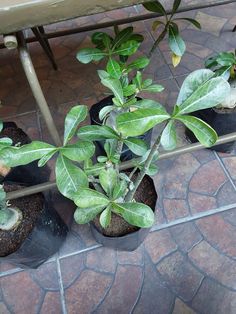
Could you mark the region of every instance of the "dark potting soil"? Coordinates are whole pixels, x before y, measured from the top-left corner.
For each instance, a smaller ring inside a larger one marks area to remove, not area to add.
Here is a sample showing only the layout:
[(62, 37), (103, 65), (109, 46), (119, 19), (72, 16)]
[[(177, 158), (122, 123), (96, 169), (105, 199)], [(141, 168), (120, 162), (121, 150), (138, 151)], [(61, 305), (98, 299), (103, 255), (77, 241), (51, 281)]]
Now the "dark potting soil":
[[(123, 236), (130, 233), (134, 232), (140, 229), (139, 227), (133, 226), (131, 225), (122, 218), (114, 213), (112, 213), (111, 218), (111, 222), (109, 226), (105, 229), (101, 226), (99, 220), (99, 216), (96, 217), (93, 221), (93, 222), (96, 227), (103, 235), (112, 237), (116, 237)], [(135, 198), (136, 202), (144, 203), (153, 209), (154, 212), (155, 208), (155, 207), (157, 196), (156, 192), (153, 186), (152, 182), (148, 176), (145, 176), (142, 182), (138, 188), (135, 194)]]
[[(0, 229), (0, 257), (6, 256), (16, 251), (32, 231), (35, 225), (37, 220), (41, 214), (43, 210), (44, 203), (44, 199), (43, 194), (40, 193), (32, 195), (23, 197), (13, 200), (10, 201), (11, 207), (18, 207), (22, 212), (23, 217), (22, 221), (15, 229), (6, 231)], [(4, 183), (4, 190), (7, 192), (14, 191), (23, 188), (23, 185)]]
[(22, 145), (30, 143), (30, 141), (28, 137), (26, 135), (21, 129), (16, 127), (11, 126), (3, 129), (0, 134), (0, 138), (7, 137), (11, 138), (13, 142), (14, 145), (18, 143), (19, 143)]

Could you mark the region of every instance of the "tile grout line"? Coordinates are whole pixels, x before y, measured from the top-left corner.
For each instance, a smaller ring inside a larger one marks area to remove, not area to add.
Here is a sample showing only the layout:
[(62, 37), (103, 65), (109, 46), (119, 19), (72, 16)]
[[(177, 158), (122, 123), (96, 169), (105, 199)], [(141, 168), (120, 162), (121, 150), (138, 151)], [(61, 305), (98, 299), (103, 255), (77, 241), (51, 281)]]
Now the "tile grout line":
[(65, 314), (67, 314), (66, 304), (65, 299), (63, 283), (61, 272), (60, 262), (59, 258), (56, 259), (57, 267), (57, 271), (59, 283), (60, 291), (60, 297), (62, 309), (62, 313)]
[(236, 186), (228, 171), (225, 166), (222, 160), (219, 156), (217, 152), (214, 151), (215, 156), (219, 163), (226, 176), (229, 180), (231, 184), (235, 191), (236, 191)]
[(60, 260), (65, 258), (81, 254), (87, 252), (94, 250), (103, 246), (100, 244), (96, 244), (96, 245), (88, 247), (84, 249), (76, 251), (60, 256), (59, 257)]

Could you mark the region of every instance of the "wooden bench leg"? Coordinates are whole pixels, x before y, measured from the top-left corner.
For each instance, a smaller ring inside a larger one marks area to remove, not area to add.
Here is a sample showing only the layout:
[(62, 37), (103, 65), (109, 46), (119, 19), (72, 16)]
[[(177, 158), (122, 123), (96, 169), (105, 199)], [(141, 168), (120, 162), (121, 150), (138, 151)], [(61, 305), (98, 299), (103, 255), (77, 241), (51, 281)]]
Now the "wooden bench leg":
[(52, 64), (53, 67), (56, 71), (57, 69), (57, 65), (55, 61), (54, 56), (47, 38), (44, 37), (45, 32), (43, 27), (42, 26), (40, 27), (35, 27), (31, 28), (34, 34), (44, 51)]
[(50, 111), (47, 103), (38, 80), (32, 61), (26, 45), (24, 35), (22, 31), (18, 32), (17, 31), (18, 48), (20, 59), (25, 73), (33, 94), (36, 100), (38, 106), (44, 118), (49, 131), (52, 138), (56, 145), (59, 146), (61, 145), (61, 141)]

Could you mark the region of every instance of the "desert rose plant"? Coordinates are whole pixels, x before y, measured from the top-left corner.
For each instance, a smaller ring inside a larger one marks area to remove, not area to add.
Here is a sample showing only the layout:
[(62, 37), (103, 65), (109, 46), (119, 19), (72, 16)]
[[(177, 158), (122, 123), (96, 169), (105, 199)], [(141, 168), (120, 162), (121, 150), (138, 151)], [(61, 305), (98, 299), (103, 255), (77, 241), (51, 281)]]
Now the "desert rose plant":
[[(134, 195), (145, 174), (156, 174), (156, 163), (160, 146), (167, 150), (176, 148), (176, 137), (175, 122), (181, 122), (192, 131), (200, 142), (207, 147), (213, 145), (217, 139), (217, 135), (211, 127), (199, 119), (190, 115), (190, 113), (201, 109), (213, 107), (222, 102), (228, 94), (230, 89), (228, 82), (223, 77), (215, 77), (215, 73), (207, 69), (202, 69), (191, 73), (185, 80), (181, 88), (172, 113), (168, 113), (162, 105), (155, 101), (148, 99), (138, 100), (137, 95), (140, 90), (145, 88), (152, 92), (160, 92), (160, 87), (153, 86), (152, 82), (143, 80), (140, 72), (135, 73), (133, 81), (129, 78), (124, 82), (123, 77), (119, 75), (115, 78), (109, 71), (100, 71), (99, 74), (102, 82), (110, 91), (113, 95), (113, 101), (117, 112), (114, 123), (106, 125), (90, 125), (79, 127), (80, 123), (87, 117), (87, 106), (77, 105), (70, 110), (65, 119), (64, 138), (63, 145), (59, 147), (43, 142), (37, 141), (21, 146), (4, 147), (0, 152), (1, 164), (11, 167), (28, 164), (34, 160), (39, 160), (37, 165), (42, 166), (53, 156), (57, 155), (55, 169), (57, 186), (60, 192), (75, 203), (77, 207), (74, 216), (77, 223), (82, 224), (90, 221), (99, 216), (101, 226), (105, 228), (110, 224), (112, 214), (119, 215), (130, 224), (138, 227), (149, 228), (154, 222), (154, 213), (150, 207), (136, 201)], [(121, 163), (120, 158), (124, 142), (130, 150), (140, 157), (133, 160), (134, 169), (128, 174), (120, 169)], [(143, 140), (136, 138), (161, 123), (161, 132), (149, 148)], [(104, 148), (105, 156), (95, 156), (93, 141), (105, 141)], [(71, 139), (76, 136), (77, 140), (71, 144)], [(103, 113), (103, 119), (107, 114)]]

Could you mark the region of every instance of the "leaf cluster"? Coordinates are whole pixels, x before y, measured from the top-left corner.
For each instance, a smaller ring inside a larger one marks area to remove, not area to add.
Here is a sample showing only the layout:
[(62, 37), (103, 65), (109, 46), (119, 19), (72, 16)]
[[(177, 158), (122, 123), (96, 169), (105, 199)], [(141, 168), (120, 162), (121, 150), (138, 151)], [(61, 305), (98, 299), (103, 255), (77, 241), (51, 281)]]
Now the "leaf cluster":
[(212, 69), (215, 73), (217, 76), (221, 76), (225, 78), (227, 80), (236, 78), (236, 51), (234, 52), (224, 52), (218, 53), (218, 54), (207, 59), (205, 63), (206, 68)]

